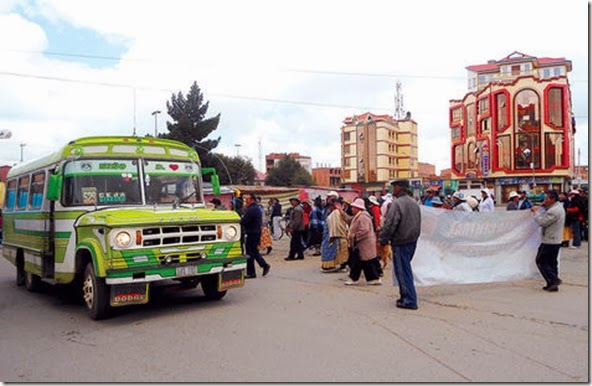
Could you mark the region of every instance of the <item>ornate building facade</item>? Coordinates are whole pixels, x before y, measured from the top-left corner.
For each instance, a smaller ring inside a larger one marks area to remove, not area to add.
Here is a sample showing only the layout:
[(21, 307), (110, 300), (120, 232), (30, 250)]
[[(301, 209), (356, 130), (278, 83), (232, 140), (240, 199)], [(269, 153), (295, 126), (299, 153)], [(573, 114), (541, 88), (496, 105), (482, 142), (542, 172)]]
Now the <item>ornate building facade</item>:
[(551, 188), (567, 190), (573, 175), (575, 121), (573, 117), (570, 87), (567, 74), (572, 68), (571, 61), (561, 58), (539, 58), (515, 52), (499, 60), (492, 60), (484, 64), (468, 66), (468, 92), (462, 100), (450, 100), (451, 166), (452, 178), (481, 184), (495, 189), (495, 194), (505, 202), (511, 190), (533, 190), (535, 194)]
[(411, 119), (409, 112), (405, 119), (399, 121), (388, 115), (375, 115), (370, 112), (346, 118), (341, 129), (342, 182), (356, 189), (371, 191), (375, 190), (379, 191), (388, 181), (399, 178), (417, 178), (419, 174), (417, 131), (417, 123)]

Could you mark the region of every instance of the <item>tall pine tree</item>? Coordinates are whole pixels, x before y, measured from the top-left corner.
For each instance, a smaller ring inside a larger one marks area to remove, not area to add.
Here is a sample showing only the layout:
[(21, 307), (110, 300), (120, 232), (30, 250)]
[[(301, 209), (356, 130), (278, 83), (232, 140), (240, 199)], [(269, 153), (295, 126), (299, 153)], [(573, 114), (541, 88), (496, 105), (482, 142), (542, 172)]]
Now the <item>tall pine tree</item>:
[(217, 129), (220, 119), (220, 114), (210, 118), (205, 118), (209, 105), (209, 101), (204, 103), (202, 92), (195, 81), (185, 97), (180, 91), (177, 95), (173, 94), (170, 101), (167, 102), (168, 115), (173, 119), (173, 122), (167, 122), (168, 133), (159, 134), (159, 137), (176, 140), (182, 142), (195, 149), (199, 155), (203, 166), (211, 166), (212, 162), (210, 151), (217, 146), (221, 138), (213, 139), (206, 139), (210, 133)]

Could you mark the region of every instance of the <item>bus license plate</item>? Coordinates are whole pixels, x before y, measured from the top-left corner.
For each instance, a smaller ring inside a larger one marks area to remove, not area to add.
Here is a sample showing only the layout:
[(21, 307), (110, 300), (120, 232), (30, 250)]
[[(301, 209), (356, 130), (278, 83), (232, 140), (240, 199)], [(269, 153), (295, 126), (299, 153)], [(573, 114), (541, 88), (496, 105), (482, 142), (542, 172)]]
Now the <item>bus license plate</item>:
[(177, 267), (176, 270), (176, 276), (192, 276), (197, 275), (198, 270), (196, 265), (191, 265), (193, 266), (187, 266)]

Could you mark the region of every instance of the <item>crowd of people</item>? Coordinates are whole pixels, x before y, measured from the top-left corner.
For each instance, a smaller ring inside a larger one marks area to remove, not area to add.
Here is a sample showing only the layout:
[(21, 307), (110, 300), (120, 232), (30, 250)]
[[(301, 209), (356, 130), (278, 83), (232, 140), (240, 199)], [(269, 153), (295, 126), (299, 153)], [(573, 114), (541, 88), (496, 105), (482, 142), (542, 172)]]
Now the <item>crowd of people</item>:
[[(440, 195), (439, 190), (430, 188), (421, 199), (414, 199), (407, 179), (392, 181), (392, 194), (385, 189), (380, 196), (358, 197), (352, 201), (342, 197), (335, 191), (329, 192), (325, 198), (318, 196), (312, 201), (292, 196), (289, 207), (282, 215), (282, 206), (277, 198), (270, 198), (266, 209), (258, 196), (237, 192), (230, 203), (230, 209), (236, 211), (241, 217), (244, 250), (248, 256), (246, 278), (256, 278), (255, 262), (261, 267), (263, 277), (269, 273), (271, 267), (260, 252), (266, 249), (268, 254), (272, 249), (272, 240), (279, 240), (282, 231), (280, 223), (285, 220), (285, 230), (290, 236), (290, 247), (286, 261), (303, 260), (308, 249), (315, 256), (320, 256), (320, 272), (325, 273), (348, 273), (344, 284), (350, 286), (360, 285), (362, 273), (367, 285), (381, 285), (385, 267), (392, 261), (392, 279), (394, 285), (398, 285), (400, 297), (396, 303), (397, 307), (415, 310), (418, 306), (411, 265), (421, 228), (421, 205), (448, 210), (474, 212), (491, 212), (495, 210), (494, 196), (486, 187), (481, 190), (481, 198), (466, 196), (458, 191), (446, 197)], [(506, 210), (531, 210), (537, 223), (541, 226), (543, 239), (535, 260), (547, 284), (543, 289), (552, 292), (557, 291), (560, 281), (557, 271), (557, 256), (560, 245), (579, 248), (583, 239), (587, 240), (587, 200), (583, 191), (574, 189), (567, 194), (552, 190), (547, 193), (541, 206), (534, 206), (527, 197), (527, 191), (514, 191), (509, 194)], [(227, 209), (215, 197), (212, 201), (215, 210)], [(561, 235), (557, 236), (558, 222), (561, 222)]]

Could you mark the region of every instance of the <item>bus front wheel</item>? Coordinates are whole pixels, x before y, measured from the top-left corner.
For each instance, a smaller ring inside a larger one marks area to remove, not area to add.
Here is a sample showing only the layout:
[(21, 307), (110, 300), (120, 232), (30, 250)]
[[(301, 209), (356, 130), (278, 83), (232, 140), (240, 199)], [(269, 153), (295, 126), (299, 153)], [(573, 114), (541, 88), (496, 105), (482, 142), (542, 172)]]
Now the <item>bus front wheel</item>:
[(202, 289), (207, 299), (214, 300), (220, 300), (225, 296), (227, 291), (218, 291), (218, 274), (211, 275), (206, 276), (201, 279), (201, 283)]
[(82, 292), (84, 302), (90, 317), (95, 320), (104, 319), (108, 314), (110, 309), (109, 298), (109, 289), (102, 278), (97, 278), (92, 262), (88, 262), (86, 266), (83, 279)]

